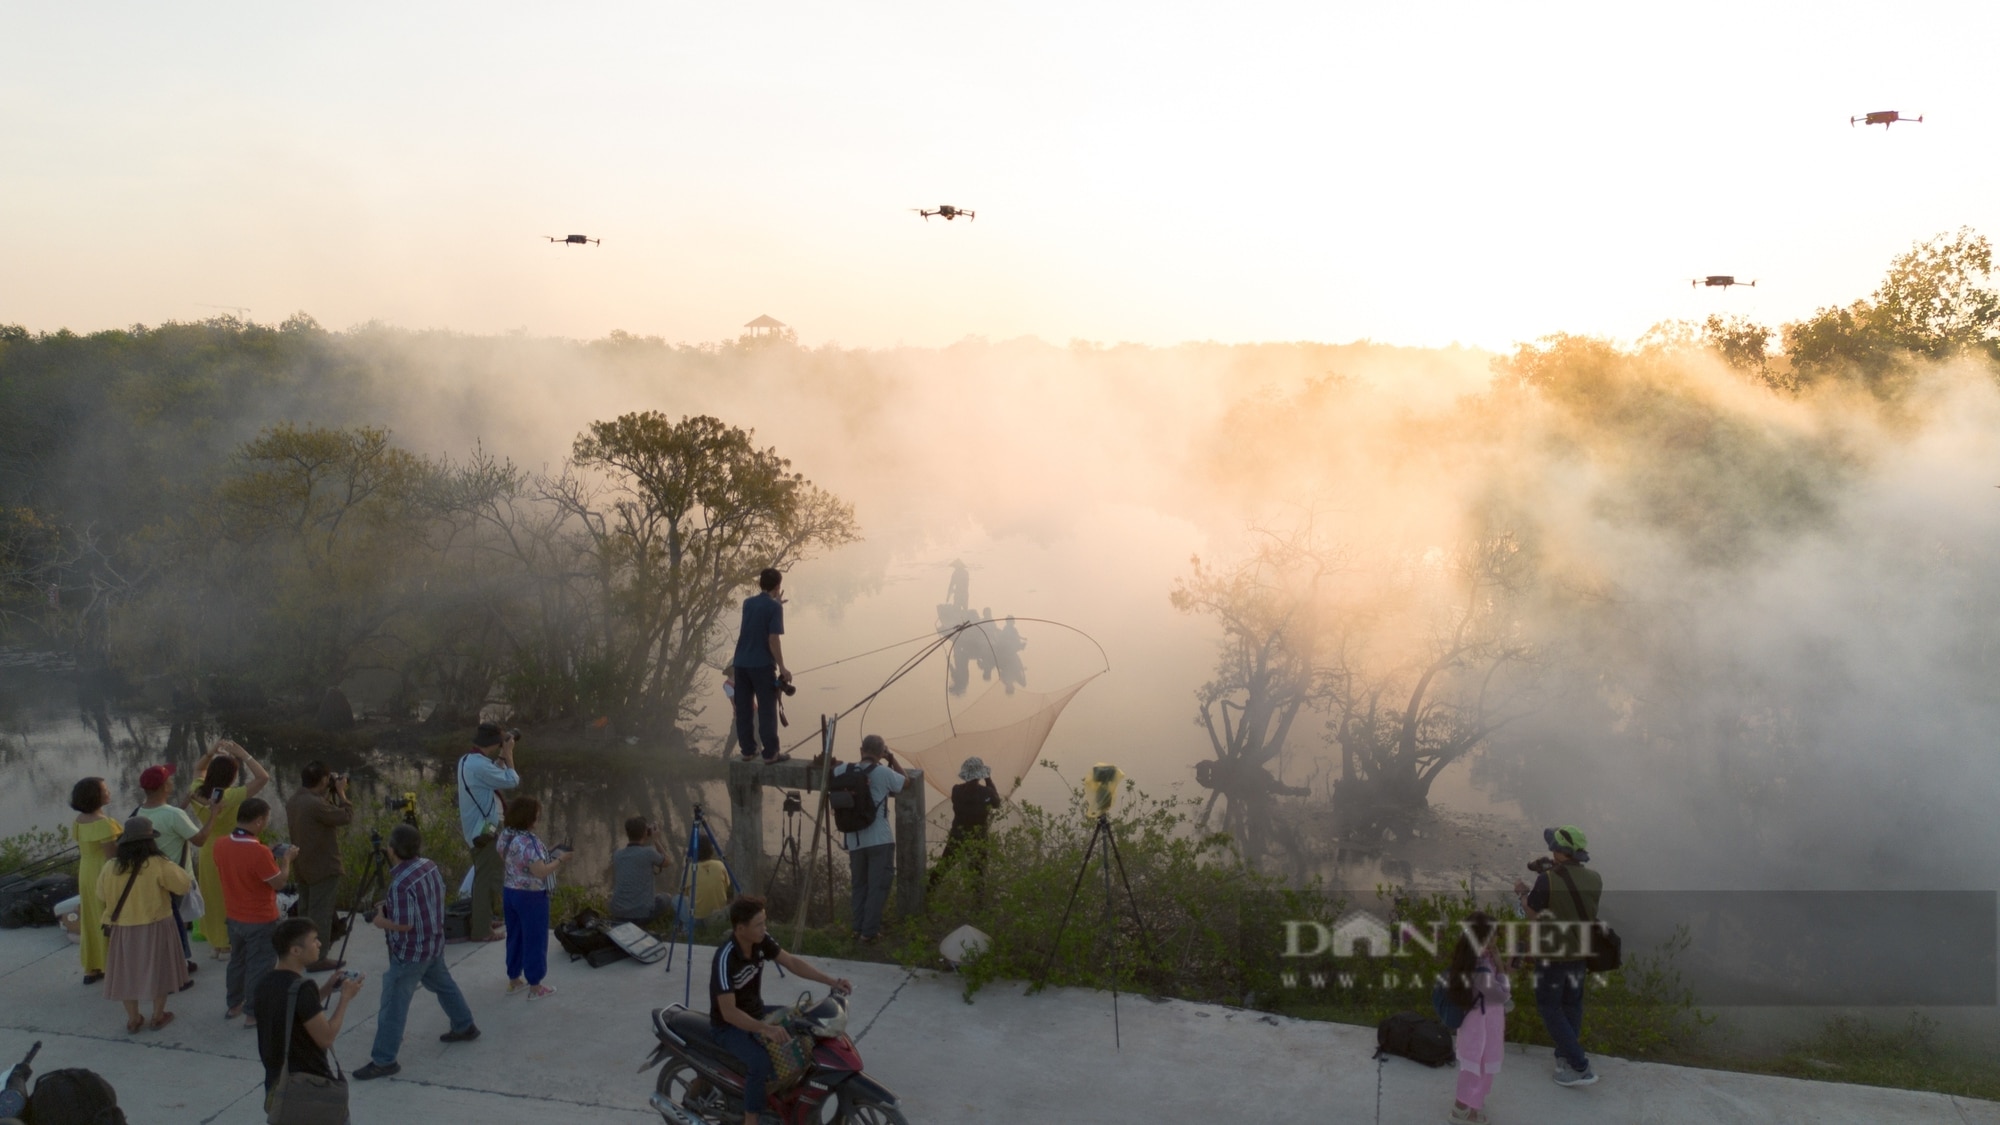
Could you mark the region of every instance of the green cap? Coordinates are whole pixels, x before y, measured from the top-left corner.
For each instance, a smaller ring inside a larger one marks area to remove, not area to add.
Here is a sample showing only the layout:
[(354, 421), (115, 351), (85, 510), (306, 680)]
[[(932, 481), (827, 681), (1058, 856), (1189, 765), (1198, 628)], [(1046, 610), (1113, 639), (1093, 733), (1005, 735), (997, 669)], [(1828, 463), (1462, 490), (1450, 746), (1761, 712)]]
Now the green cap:
[(1581, 829), (1572, 826), (1544, 829), (1544, 840), (1552, 850), (1562, 850), (1583, 857), (1587, 856), (1587, 840)]

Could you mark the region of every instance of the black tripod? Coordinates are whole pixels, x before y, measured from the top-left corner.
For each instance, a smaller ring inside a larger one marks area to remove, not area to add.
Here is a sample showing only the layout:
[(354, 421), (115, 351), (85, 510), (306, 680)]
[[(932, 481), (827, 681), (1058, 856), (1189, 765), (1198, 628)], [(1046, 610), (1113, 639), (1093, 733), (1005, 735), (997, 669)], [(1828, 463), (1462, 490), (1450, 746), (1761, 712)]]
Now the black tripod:
[(1122, 1048), (1122, 1036), (1118, 1016), (1118, 927), (1114, 912), (1112, 869), (1114, 864), (1149, 954), (1151, 950), (1150, 934), (1130, 885), (1107, 813), (1100, 813), (1085, 852), (1045, 965), (1035, 984), (1036, 989), (1043, 987), (1054, 965), (1062, 938), (1092, 857), (1102, 840), (1106, 855), (1100, 858), (1103, 872), (1105, 894), (1104, 927), (1110, 944), (1111, 960), (1111, 987), (1114, 1011), (1114, 1046)]
[[(700, 842), (705, 838), (716, 857), (721, 858), (724, 853), (703, 815), (699, 802), (693, 804), (688, 840), (677, 888), (683, 907), (692, 919), (693, 902)], [(694, 927), (686, 925), (687, 958), (685, 964), (687, 978), (683, 1001), (691, 1004), (691, 989)], [(732, 895), (740, 891), (740, 884), (724, 858), (724, 869), (728, 877)], [(672, 973), (675, 946), (670, 941), (664, 972)]]
[(373, 917), (372, 901), (379, 891), (386, 890), (388, 867), (384, 843), (379, 831), (370, 830), (370, 851), (349, 907), (339, 924), (342, 930), (339, 949), (333, 960), (344, 962), (348, 943), (355, 928), (355, 918), (367, 907), (368, 917)]
[(767, 881), (767, 887), (774, 891), (778, 884), (779, 876), (789, 867), (795, 886), (803, 887), (802, 847), (801, 843), (802, 833), (803, 807), (801, 794), (796, 791), (786, 791), (783, 805), (783, 840), (770, 877)]

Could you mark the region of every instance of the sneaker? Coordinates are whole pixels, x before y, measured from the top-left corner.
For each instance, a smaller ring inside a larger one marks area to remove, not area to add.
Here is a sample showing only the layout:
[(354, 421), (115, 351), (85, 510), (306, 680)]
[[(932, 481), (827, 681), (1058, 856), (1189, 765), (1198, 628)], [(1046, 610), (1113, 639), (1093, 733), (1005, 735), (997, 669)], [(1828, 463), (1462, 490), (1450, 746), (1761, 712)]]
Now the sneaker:
[(1491, 1119), (1480, 1110), (1461, 1106), (1455, 1104), (1447, 1120), (1448, 1125), (1489, 1125)]
[(1588, 1068), (1579, 1073), (1565, 1066), (1555, 1077), (1556, 1084), (1566, 1087), (1587, 1086), (1595, 1083), (1598, 1079), (1593, 1070)]
[(467, 1042), (480, 1038), (480, 1031), (475, 1024), (462, 1031), (448, 1031), (440, 1036), (439, 1041), (447, 1043)]
[(790, 761), (792, 757), (787, 753), (778, 753), (778, 754), (765, 756), (761, 759), (764, 764), (769, 765)]
[(1555, 1060), (1556, 1064), (1554, 1075), (1559, 1081), (1564, 1074), (1574, 1073), (1565, 1060), (1558, 1055)]
[(364, 1081), (382, 1077), (392, 1076), (400, 1072), (400, 1064), (393, 1062), (385, 1066), (371, 1062), (350, 1073), (351, 1078)]
[(544, 998), (555, 994), (557, 990), (553, 986), (535, 985), (528, 988), (528, 998), (533, 999)]

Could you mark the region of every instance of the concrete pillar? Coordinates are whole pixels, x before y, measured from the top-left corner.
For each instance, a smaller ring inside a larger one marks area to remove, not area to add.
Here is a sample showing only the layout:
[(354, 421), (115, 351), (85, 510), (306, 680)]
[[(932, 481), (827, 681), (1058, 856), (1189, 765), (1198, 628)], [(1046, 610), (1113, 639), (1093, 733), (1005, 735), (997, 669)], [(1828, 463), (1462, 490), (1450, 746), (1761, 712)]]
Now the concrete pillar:
[(909, 918), (919, 917), (924, 911), (927, 880), (927, 840), (926, 809), (927, 787), (922, 769), (907, 769), (907, 781), (901, 793), (891, 798), (894, 819), (896, 879), (896, 903), (901, 916)]
[[(735, 760), (730, 763), (727, 784), (730, 803), (730, 827), (727, 848), (730, 867), (747, 893), (763, 893), (764, 866), (767, 861), (763, 852), (763, 818), (766, 787), (801, 790), (806, 796), (805, 804), (809, 818), (817, 810), (819, 775), (808, 761), (790, 761), (768, 765)], [(889, 803), (896, 843), (895, 857), (896, 875), (895, 901), (900, 914), (912, 918), (924, 912), (928, 869), (926, 785), (922, 769), (909, 769), (902, 794), (891, 797)], [(840, 833), (834, 830), (835, 863), (843, 863)], [(806, 842), (809, 860), (816, 857), (811, 841)]]

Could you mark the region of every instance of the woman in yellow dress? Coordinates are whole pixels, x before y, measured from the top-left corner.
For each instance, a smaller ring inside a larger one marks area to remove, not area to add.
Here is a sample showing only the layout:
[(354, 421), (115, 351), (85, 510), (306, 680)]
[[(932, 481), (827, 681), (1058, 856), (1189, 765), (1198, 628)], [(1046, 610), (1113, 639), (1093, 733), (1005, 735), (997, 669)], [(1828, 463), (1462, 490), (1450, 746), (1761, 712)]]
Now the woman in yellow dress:
[[(212, 852), (217, 842), (227, 839), (236, 826), (237, 811), (244, 800), (259, 793), (269, 782), (269, 773), (237, 743), (222, 739), (195, 764), (203, 779), (188, 797), (188, 806), (209, 809), (208, 842), (199, 849), (197, 877), (201, 888), (204, 910), (198, 927), (216, 959), (224, 959), (229, 955), (224, 894)], [(246, 772), (249, 776), (243, 785), (236, 784)]]
[(108, 786), (102, 777), (86, 777), (73, 786), (70, 805), (79, 814), (73, 823), (72, 834), (79, 848), (80, 934), (80, 957), (85, 985), (95, 984), (104, 978), (107, 958), (107, 941), (100, 924), (103, 909), (94, 892), (105, 864), (114, 852), (121, 827), (119, 822), (104, 815), (102, 810), (110, 801)]

